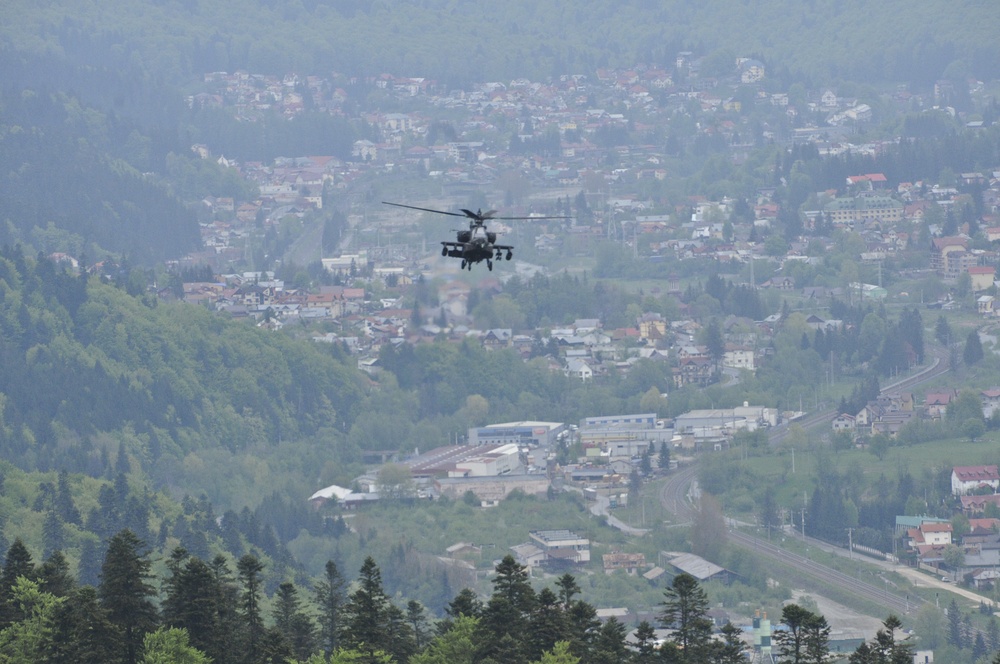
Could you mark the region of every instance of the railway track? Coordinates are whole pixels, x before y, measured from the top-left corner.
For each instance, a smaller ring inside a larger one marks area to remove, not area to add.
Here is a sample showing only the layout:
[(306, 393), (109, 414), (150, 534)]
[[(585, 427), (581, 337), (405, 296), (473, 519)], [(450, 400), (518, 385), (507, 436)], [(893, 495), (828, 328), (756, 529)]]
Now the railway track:
[[(819, 581), (855, 595), (898, 615), (905, 615), (917, 608), (925, 601), (916, 597), (912, 598), (888, 590), (888, 585), (881, 587), (836, 570), (799, 554), (788, 551), (765, 540), (731, 527), (727, 534), (728, 542), (752, 551)], [(670, 477), (660, 491), (660, 503), (682, 523), (692, 523), (696, 512), (690, 499), (697, 470), (697, 464), (691, 464)]]
[[(750, 550), (817, 580), (853, 594), (898, 615), (908, 615), (927, 601), (916, 596), (901, 595), (888, 589), (888, 580), (883, 587), (859, 579), (812, 560), (802, 555), (788, 551), (767, 541), (732, 527), (728, 533), (728, 540), (734, 544)], [(679, 524), (694, 522), (695, 511), (691, 498), (696, 486), (697, 462), (678, 471), (665, 482), (659, 493), (660, 503), (677, 518)], [(933, 378), (947, 371), (947, 349), (936, 349), (932, 354), (934, 359), (929, 366), (914, 374), (889, 384), (881, 389), (883, 393), (907, 389)], [(827, 410), (808, 415), (798, 421), (799, 426), (806, 429), (818, 426), (829, 421), (837, 414), (837, 410)], [(777, 446), (788, 434), (788, 426), (783, 426), (773, 430), (769, 436), (769, 444)]]

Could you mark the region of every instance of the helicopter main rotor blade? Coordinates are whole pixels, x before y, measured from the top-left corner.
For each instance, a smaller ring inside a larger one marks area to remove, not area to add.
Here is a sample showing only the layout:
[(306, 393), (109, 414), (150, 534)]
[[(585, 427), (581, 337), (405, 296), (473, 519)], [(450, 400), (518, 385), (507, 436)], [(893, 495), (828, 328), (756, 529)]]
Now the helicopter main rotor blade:
[(457, 213), (408, 205), (382, 201), (382, 203), (387, 205), (423, 211), (452, 216), (464, 217), (467, 215)]
[(561, 216), (520, 216), (518, 217), (491, 217), (491, 219), (496, 220), (524, 220), (547, 219), (570, 219), (573, 217)]

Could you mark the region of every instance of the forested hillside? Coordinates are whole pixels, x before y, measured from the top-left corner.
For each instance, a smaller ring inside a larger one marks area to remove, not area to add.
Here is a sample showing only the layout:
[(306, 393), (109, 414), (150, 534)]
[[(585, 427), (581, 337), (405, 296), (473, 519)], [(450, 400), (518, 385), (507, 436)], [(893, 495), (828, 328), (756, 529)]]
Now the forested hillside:
[[(87, 255), (96, 262), (108, 252), (143, 264), (178, 257), (201, 246), (195, 215), (161, 179), (137, 170), (152, 167), (151, 141), (131, 121), (82, 106), (79, 99), (44, 89), (3, 90), (0, 108), (0, 244), (26, 243), (48, 252), (60, 251), (78, 258)], [(161, 153), (157, 170), (165, 173), (165, 158)]]
[(47, 260), (32, 260), (7, 247), (0, 258), (0, 349), (4, 368), (0, 390), (5, 395), (0, 443), (5, 456), (30, 469), (60, 467), (82, 472), (101, 451), (100, 437), (128, 432), (127, 452), (149, 469), (160, 460), (209, 446), (235, 450), (261, 443), (310, 436), (327, 429), (336, 437), (349, 428), (362, 395), (360, 376), (336, 356), (337, 347), (294, 342), (283, 335), (266, 335), (250, 326), (233, 323), (201, 308), (137, 298), (87, 275), (73, 277)]
[(1000, 23), (1000, 7), (991, 2), (865, 2), (858, 0), (835, 3), (782, 1), (719, 3), (636, 0), (621, 2), (529, 2), (482, 3), (471, 0), (431, 0), (392, 2), (373, 0), (303, 1), (289, 4), (254, 1), (155, 3), (127, 0), (90, 5), (54, 1), (43, 7), (23, 0), (7, 4), (3, 33), (4, 43), (16, 49), (54, 52), (99, 68), (129, 63), (163, 82), (182, 83), (205, 72), (243, 70), (272, 74), (343, 72), (353, 75), (376, 75), (384, 71), (401, 75), (433, 77), (451, 83), (592, 72), (601, 66), (629, 66), (637, 62), (672, 63), (678, 51), (687, 48), (715, 54), (727, 66), (739, 55), (762, 58), (774, 71), (802, 80), (903, 81), (924, 87), (945, 76), (965, 73), (984, 78), (1000, 64), (993, 28)]

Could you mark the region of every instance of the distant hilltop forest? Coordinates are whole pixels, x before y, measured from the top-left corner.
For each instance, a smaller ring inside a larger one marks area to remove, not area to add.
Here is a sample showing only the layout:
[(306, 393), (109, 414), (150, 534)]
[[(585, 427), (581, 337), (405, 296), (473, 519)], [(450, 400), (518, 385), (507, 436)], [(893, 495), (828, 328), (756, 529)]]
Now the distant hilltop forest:
[(431, 77), (457, 86), (475, 81), (588, 73), (600, 67), (630, 66), (638, 62), (671, 64), (680, 50), (693, 50), (728, 66), (736, 56), (758, 57), (783, 84), (849, 80), (864, 83), (900, 82), (925, 88), (941, 77), (968, 76), (987, 78), (1000, 67), (1000, 46), (994, 36), (1000, 21), (1000, 3), (934, 0), (922, 2), (845, 0), (837, 3), (794, 0), (742, 1), (709, 3), (687, 0), (557, 1), (515, 0), (488, 4), (473, 0), (299, 0), (288, 2), (230, 0), (163, 2), (123, 0), (86, 4), (58, 0), (42, 5), (24, 0), (6, 2), (0, 42), (6, 49), (54, 55), (95, 68), (134, 69), (164, 83), (182, 84), (205, 72), (244, 70), (263, 73), (324, 74), (334, 70), (358, 77), (387, 71), (401, 75)]

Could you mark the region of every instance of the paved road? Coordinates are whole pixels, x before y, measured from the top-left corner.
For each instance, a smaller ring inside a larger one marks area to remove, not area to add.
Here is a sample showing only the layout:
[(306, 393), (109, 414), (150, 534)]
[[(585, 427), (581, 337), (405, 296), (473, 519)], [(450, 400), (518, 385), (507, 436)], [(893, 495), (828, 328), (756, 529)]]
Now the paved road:
[(606, 496), (598, 495), (596, 501), (590, 506), (590, 512), (596, 516), (603, 516), (607, 518), (607, 523), (611, 526), (631, 535), (640, 536), (644, 535), (649, 532), (649, 529), (633, 527), (623, 522), (610, 513), (610, 499)]

